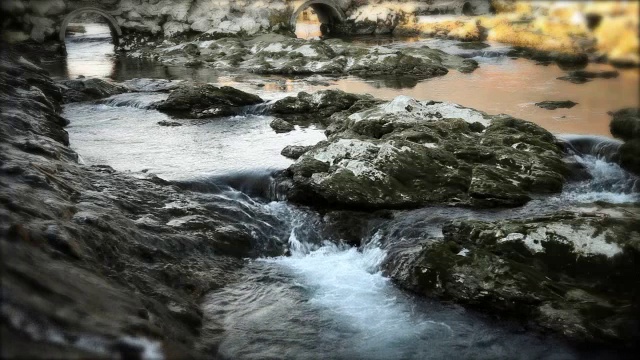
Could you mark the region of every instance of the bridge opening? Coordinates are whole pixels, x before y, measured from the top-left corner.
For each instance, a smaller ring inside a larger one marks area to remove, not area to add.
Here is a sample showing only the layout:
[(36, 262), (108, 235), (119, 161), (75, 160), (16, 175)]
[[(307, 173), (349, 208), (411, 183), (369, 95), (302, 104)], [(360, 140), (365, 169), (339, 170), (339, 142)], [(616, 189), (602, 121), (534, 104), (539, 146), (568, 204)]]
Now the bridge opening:
[(86, 8), (73, 11), (65, 17), (60, 27), (60, 41), (64, 42), (66, 53), (66, 77), (75, 78), (82, 76), (89, 77), (109, 77), (113, 71), (116, 46), (122, 33), (115, 19), (100, 9)]
[(474, 15), (473, 7), (470, 2), (465, 2), (463, 5), (462, 10), (462, 14), (466, 16), (470, 16)]
[(290, 21), (291, 28), (295, 29), (297, 36), (301, 38), (310, 38), (324, 36), (336, 36), (336, 25), (343, 23), (346, 17), (338, 5), (332, 0), (309, 0), (300, 5), (294, 12)]

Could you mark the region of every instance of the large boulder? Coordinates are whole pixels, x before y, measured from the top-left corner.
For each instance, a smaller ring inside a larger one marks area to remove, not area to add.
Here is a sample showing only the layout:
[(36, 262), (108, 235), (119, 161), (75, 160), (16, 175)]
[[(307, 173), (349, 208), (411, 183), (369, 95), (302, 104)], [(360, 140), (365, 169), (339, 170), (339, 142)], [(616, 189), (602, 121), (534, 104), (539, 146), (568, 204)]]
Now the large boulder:
[(572, 339), (589, 343), (615, 342), (627, 344), (640, 336), (640, 309), (636, 300), (640, 294), (640, 279), (637, 275), (640, 270), (640, 220), (638, 208), (598, 213), (561, 213), (532, 219), (489, 222), (469, 220), (454, 220), (443, 227), (444, 238), (425, 239), (412, 251), (403, 252), (403, 256), (388, 258), (385, 271), (401, 286), (424, 295), (445, 299), (523, 321), (541, 328), (560, 333)]
[(520, 206), (529, 201), (531, 193), (560, 192), (569, 170), (562, 160), (562, 151), (553, 135), (533, 123), (506, 116), (489, 116), (475, 110), (448, 103), (421, 102), (404, 96), (356, 113), (349, 110), (337, 113), (328, 120), (330, 124), (326, 131), (330, 141), (323, 141), (305, 153), (280, 176), (290, 200), (315, 206), (372, 210), (384, 208), (411, 208), (432, 204), (462, 205), (475, 207)]
[(161, 102), (157, 106), (157, 110), (173, 115), (185, 117), (196, 118), (218, 117), (235, 115), (242, 111), (243, 107), (259, 104), (264, 101), (259, 97), (228, 86), (218, 87), (208, 84), (199, 84), (197, 85), (184, 85), (172, 91), (166, 101)]

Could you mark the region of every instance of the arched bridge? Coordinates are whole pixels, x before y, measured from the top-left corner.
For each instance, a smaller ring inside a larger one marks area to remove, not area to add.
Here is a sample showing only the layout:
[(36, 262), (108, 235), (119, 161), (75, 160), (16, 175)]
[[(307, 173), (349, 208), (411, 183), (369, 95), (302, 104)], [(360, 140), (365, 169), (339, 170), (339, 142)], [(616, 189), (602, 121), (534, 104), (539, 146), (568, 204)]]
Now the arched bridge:
[(340, 6), (333, 0), (308, 0), (298, 5), (290, 18), (289, 25), (291, 29), (295, 29), (297, 20), (301, 13), (308, 8), (312, 8), (316, 14), (321, 23), (330, 26), (344, 22), (347, 18)]
[(59, 32), (59, 39), (62, 43), (65, 41), (66, 31), (69, 24), (73, 19), (83, 14), (90, 13), (99, 15), (105, 19), (107, 23), (111, 30), (112, 37), (114, 44), (118, 45), (119, 40), (122, 36), (122, 31), (116, 19), (112, 15), (101, 9), (93, 7), (83, 7), (75, 10), (66, 15), (60, 25)]

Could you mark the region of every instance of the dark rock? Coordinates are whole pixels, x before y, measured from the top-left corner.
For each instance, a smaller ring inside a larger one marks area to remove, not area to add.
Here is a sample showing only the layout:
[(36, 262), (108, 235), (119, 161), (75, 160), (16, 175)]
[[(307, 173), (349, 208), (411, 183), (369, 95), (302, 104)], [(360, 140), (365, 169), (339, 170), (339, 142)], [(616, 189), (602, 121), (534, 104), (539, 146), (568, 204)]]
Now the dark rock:
[(183, 85), (171, 92), (167, 100), (162, 102), (157, 105), (157, 110), (174, 115), (195, 118), (218, 117), (235, 115), (241, 112), (242, 107), (258, 104), (264, 102), (261, 98), (255, 95), (244, 92), (228, 86), (218, 87), (207, 84), (201, 84), (199, 85)]
[(157, 124), (161, 126), (170, 127), (175, 127), (182, 126), (182, 124), (178, 122), (170, 121), (162, 120), (164, 121), (159, 121)]
[(461, 66), (456, 69), (462, 73), (470, 73), (476, 70), (479, 66), (478, 62), (472, 59), (464, 59)]
[(566, 100), (568, 101), (546, 101), (535, 103), (536, 106), (549, 110), (554, 110), (560, 108), (571, 108), (578, 104), (577, 103), (570, 101)]
[(588, 55), (585, 53), (573, 53), (553, 52), (521, 47), (514, 47), (507, 55), (511, 57), (522, 57), (543, 63), (554, 62), (561, 66), (578, 66), (583, 67), (587, 65), (589, 61)]
[(457, 44), (456, 45), (456, 46), (462, 49), (469, 50), (481, 50), (491, 46), (487, 44), (482, 42), (462, 42)]
[[(0, 98), (2, 102), (0, 128), (0, 252), (2, 306), (2, 356), (29, 358), (112, 358), (140, 356), (140, 343), (148, 343), (162, 352), (190, 358), (207, 357), (195, 350), (202, 324), (202, 314), (197, 306), (205, 294), (236, 280), (236, 272), (243, 264), (245, 257), (284, 255), (288, 232), (278, 219), (260, 209), (232, 199), (203, 199), (198, 193), (187, 191), (151, 175), (146, 180), (122, 174), (107, 166), (85, 166), (77, 163), (78, 157), (68, 146), (68, 137), (63, 127), (68, 123), (58, 115), (62, 98), (59, 88), (41, 69), (8, 51), (0, 61)], [(77, 347), (86, 338), (96, 347)]]
[(184, 53), (190, 56), (198, 56), (200, 55), (200, 51), (197, 45), (192, 43), (185, 45), (183, 49)]
[(65, 80), (60, 82), (65, 103), (88, 101), (100, 99), (130, 91), (126, 87), (118, 84), (114, 84), (104, 80), (96, 78), (81, 78), (74, 80)]
[(357, 102), (361, 100), (373, 99), (371, 96), (346, 93), (340, 90), (322, 90), (312, 95), (305, 92), (300, 92), (296, 97), (290, 96), (277, 101), (270, 107), (270, 112), (284, 118), (293, 123), (306, 123), (313, 122), (322, 124), (325, 120), (335, 113), (351, 108)]
[(281, 152), (281, 155), (291, 159), (297, 159), (314, 146), (306, 146), (292, 145), (288, 145), (290, 146), (286, 146)]
[(558, 79), (568, 81), (576, 84), (580, 84), (585, 83), (593, 79), (598, 78), (609, 79), (618, 77), (619, 73), (616, 71), (606, 71), (594, 72), (582, 70), (569, 71), (568, 75), (562, 77), (558, 77)]
[(278, 133), (284, 133), (292, 131), (296, 128), (295, 127), (294, 125), (282, 119), (278, 118), (277, 118), (270, 122), (270, 127)]
[(635, 139), (640, 139), (640, 108), (626, 108), (614, 112), (608, 113), (612, 116), (612, 120), (610, 124), (610, 131), (613, 136), (624, 141)]
[(437, 297), (529, 323), (561, 334), (573, 340), (591, 344), (596, 343), (628, 344), (640, 335), (640, 310), (635, 303), (640, 291), (638, 258), (640, 254), (640, 224), (637, 209), (627, 209), (627, 215), (608, 216), (603, 214), (591, 215), (561, 213), (533, 219), (486, 222), (467, 220), (455, 220), (444, 226), (442, 239), (425, 239), (415, 251), (400, 253), (400, 257), (387, 259), (386, 272), (401, 286), (430, 297)]
[(627, 170), (636, 174), (640, 176), (640, 139), (634, 139), (626, 142), (621, 146), (618, 153), (620, 165)]

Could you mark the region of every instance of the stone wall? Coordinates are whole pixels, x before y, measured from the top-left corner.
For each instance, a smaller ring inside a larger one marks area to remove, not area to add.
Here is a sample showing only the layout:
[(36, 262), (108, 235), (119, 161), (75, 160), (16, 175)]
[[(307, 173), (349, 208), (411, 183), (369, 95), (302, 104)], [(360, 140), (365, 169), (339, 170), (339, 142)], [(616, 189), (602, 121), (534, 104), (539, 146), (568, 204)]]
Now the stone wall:
[[(141, 32), (164, 37), (173, 37), (186, 32), (205, 33), (244, 33), (249, 35), (261, 32), (276, 31), (288, 28), (291, 15), (306, 0), (3, 0), (0, 5), (0, 9), (4, 15), (2, 21), (2, 38), (9, 42), (17, 42), (30, 39), (40, 42), (56, 39), (64, 17), (73, 10), (84, 7), (96, 7), (104, 10), (114, 17), (124, 32)], [(460, 11), (465, 2), (472, 4), (477, 13), (486, 13), (489, 9), (489, 0), (423, 0), (419, 1), (397, 0), (392, 1), (372, 0), (332, 0), (346, 14), (350, 23), (355, 24), (361, 33), (387, 33), (407, 16), (434, 12), (434, 9), (445, 9), (449, 11)]]

